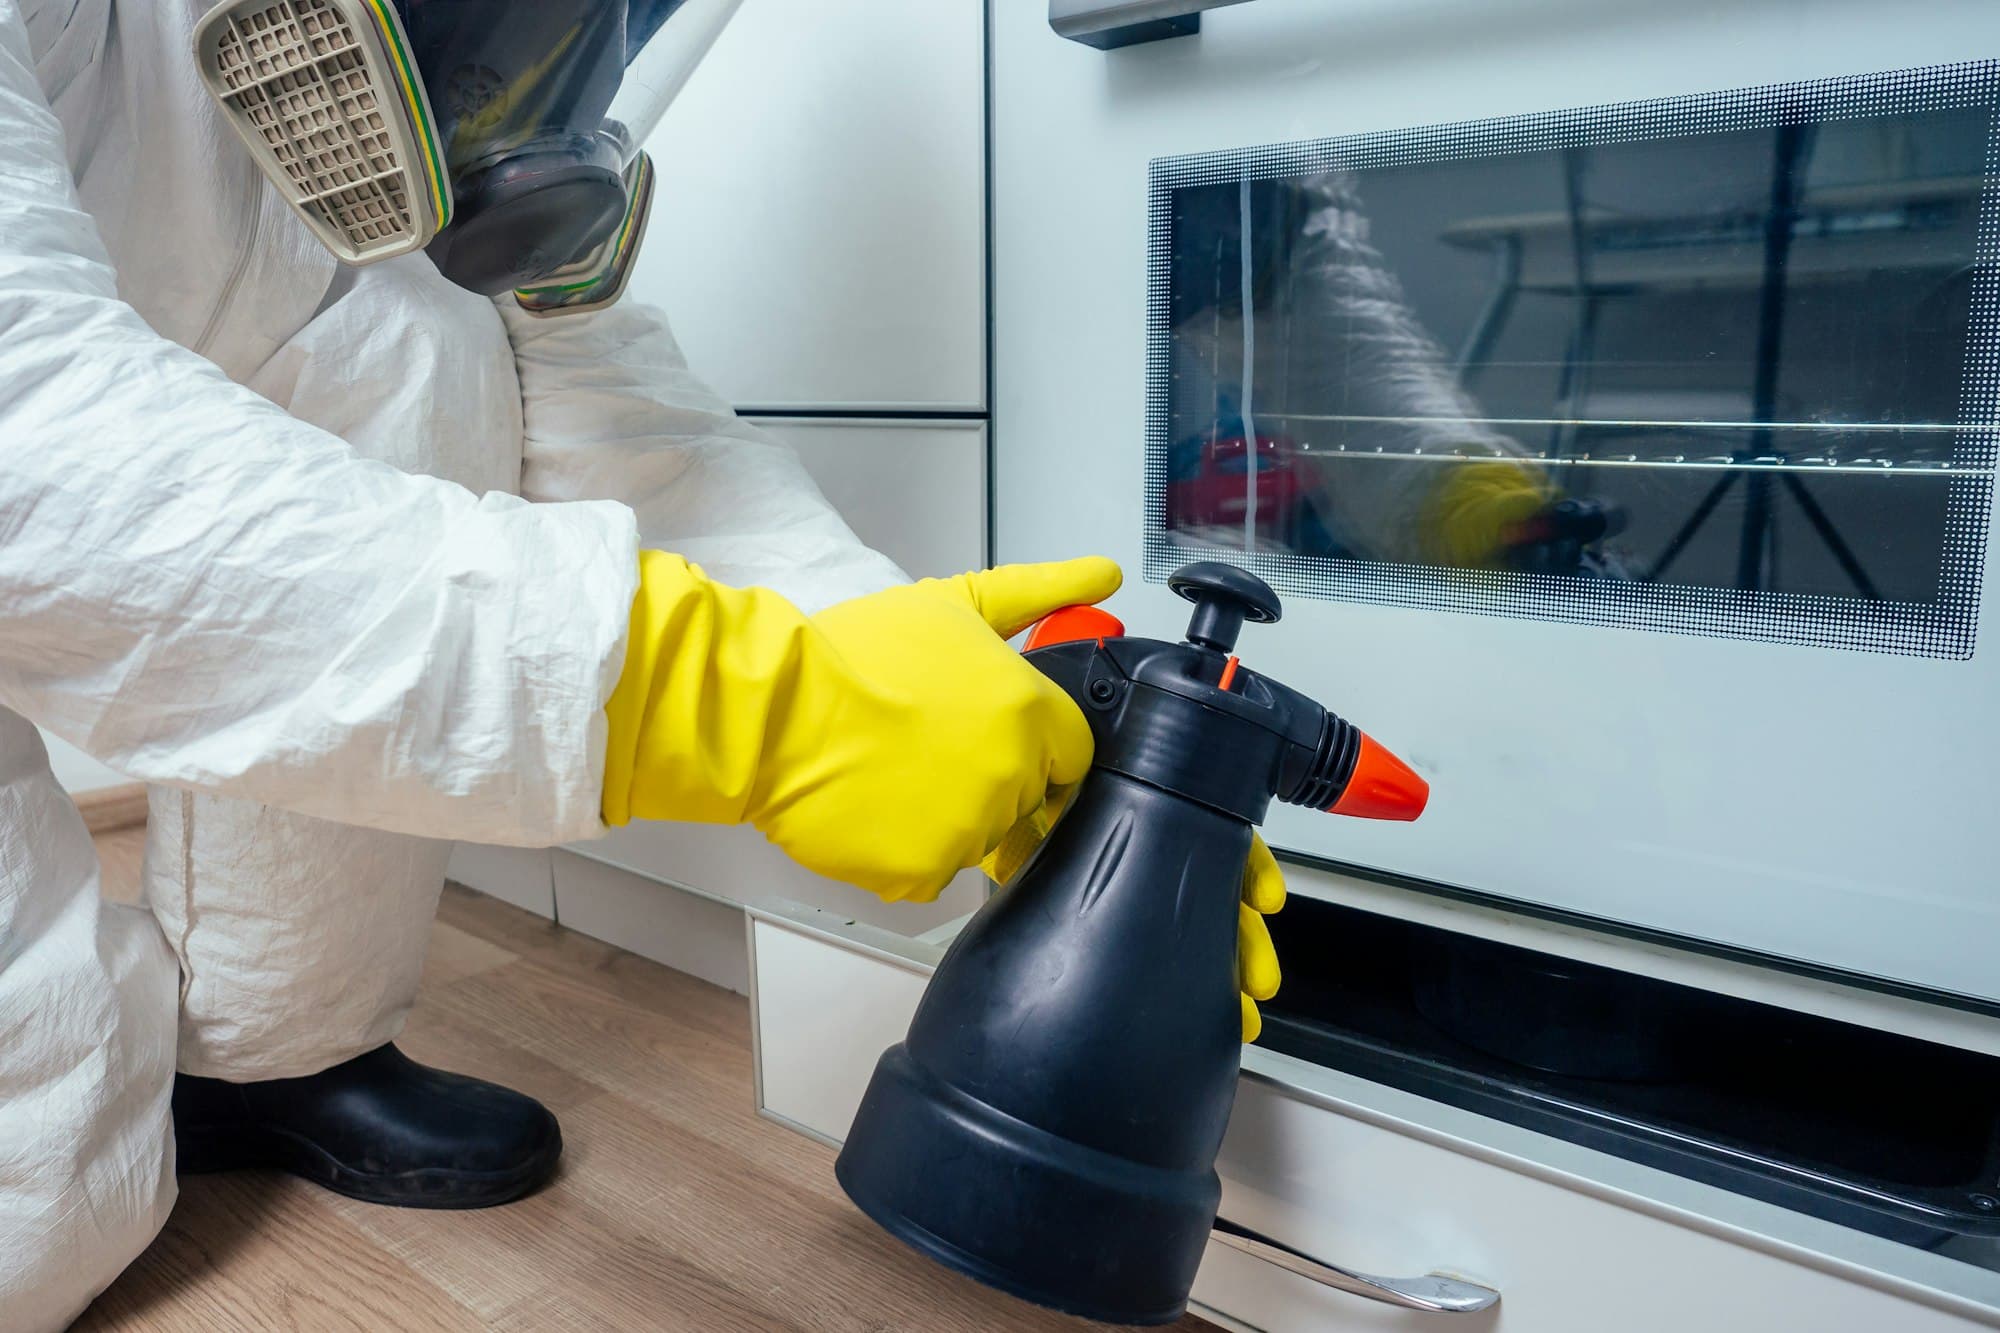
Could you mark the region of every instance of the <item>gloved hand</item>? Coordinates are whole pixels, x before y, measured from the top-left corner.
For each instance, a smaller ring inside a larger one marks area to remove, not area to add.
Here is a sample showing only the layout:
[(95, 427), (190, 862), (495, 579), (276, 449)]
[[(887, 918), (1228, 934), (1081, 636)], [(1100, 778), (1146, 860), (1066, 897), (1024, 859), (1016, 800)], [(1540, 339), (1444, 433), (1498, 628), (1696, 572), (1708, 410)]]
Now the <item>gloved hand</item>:
[(1050, 784), (1074, 783), (1087, 771), (1093, 749), (1088, 724), (1069, 697), (1006, 645), (1005, 639), (1056, 608), (1107, 598), (1122, 581), (1116, 564), (1101, 558), (1000, 568), (904, 586), (841, 603), (809, 618), (773, 591), (718, 585), (678, 556), (644, 551), (623, 674), (606, 708), (610, 739), (602, 807), (606, 822), (620, 826), (633, 817), (711, 823), (750, 822), (803, 866), (892, 899), (931, 900), (960, 869), (976, 864), (1018, 820), (1041, 805)]
[(1448, 565), (1469, 568), (1489, 567), (1500, 562), (1516, 531), (1558, 497), (1540, 469), (1511, 458), (1495, 458), (1449, 464), (1425, 501), (1420, 516), (1419, 537), (1424, 558)]
[[(1255, 1041), (1262, 1028), (1256, 1001), (1273, 998), (1281, 981), (1279, 963), (1263, 916), (1278, 912), (1286, 901), (1282, 870), (1260, 835), (1254, 833), (1243, 877), (1237, 948), (1243, 1042)], [(980, 866), (996, 884), (1010, 881), (1049, 834), (1077, 789), (1073, 786), (1052, 787), (1046, 801), (1013, 826)]]

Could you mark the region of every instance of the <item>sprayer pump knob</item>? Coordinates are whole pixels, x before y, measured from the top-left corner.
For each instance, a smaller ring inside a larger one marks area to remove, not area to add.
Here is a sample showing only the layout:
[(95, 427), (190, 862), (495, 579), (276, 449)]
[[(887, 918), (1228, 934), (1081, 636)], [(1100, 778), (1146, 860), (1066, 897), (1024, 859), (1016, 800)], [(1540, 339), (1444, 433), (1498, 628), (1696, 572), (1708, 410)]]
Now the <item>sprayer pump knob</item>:
[(1232, 651), (1243, 622), (1272, 623), (1281, 619), (1281, 602), (1271, 587), (1256, 575), (1222, 562), (1200, 562), (1183, 566), (1167, 578), (1169, 589), (1196, 605), (1186, 634), (1187, 641), (1225, 653)]

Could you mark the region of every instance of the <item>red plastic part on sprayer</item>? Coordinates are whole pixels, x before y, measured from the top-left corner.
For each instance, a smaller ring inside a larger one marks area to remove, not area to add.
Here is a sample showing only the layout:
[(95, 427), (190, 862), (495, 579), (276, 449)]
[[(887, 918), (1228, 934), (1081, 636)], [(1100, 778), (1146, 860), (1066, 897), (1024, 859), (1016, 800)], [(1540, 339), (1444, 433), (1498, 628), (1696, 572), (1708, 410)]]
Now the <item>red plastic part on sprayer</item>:
[(1059, 609), (1040, 620), (1029, 631), (1023, 651), (1030, 651), (1070, 641), (1123, 637), (1126, 627), (1118, 617), (1094, 605), (1077, 605)]

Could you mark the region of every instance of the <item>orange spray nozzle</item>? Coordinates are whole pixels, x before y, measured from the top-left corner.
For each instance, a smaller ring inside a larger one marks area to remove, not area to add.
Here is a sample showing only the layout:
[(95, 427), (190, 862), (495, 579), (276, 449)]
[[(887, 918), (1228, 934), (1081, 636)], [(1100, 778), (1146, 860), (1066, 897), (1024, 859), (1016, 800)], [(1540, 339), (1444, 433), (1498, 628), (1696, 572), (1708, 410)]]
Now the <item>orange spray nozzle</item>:
[(1327, 808), (1330, 813), (1381, 820), (1413, 821), (1425, 810), (1429, 794), (1429, 784), (1393, 753), (1363, 733), (1353, 770), (1339, 798)]

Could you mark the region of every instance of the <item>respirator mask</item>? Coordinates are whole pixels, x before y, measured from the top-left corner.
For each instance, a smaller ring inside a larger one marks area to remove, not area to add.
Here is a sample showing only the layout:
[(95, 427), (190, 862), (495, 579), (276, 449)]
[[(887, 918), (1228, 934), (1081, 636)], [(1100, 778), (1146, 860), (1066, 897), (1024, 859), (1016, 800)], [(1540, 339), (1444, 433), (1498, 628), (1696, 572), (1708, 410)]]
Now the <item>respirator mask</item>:
[(446, 278), (482, 295), (509, 292), (531, 314), (575, 313), (608, 305), (621, 294), (644, 232), (653, 194), (654, 166), (641, 147), (740, 0), (226, 0), (196, 23), (193, 49), (203, 81), (259, 166), (321, 242), (344, 263), (362, 265), (425, 248)]

